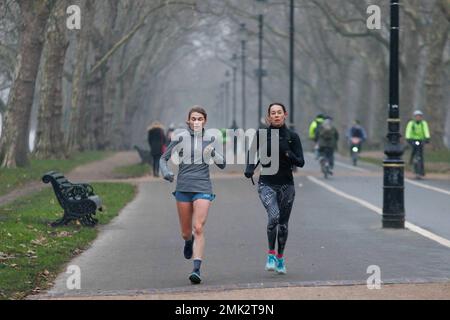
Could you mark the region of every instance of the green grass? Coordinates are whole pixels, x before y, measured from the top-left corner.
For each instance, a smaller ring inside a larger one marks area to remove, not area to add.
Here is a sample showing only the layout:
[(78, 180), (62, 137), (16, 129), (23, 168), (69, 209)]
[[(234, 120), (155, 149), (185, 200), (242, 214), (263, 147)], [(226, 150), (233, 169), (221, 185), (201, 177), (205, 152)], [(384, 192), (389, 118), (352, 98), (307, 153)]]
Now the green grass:
[(370, 157), (361, 157), (360, 160), (364, 162), (370, 163), (376, 165), (382, 166), (383, 164), (383, 159), (381, 159)]
[(17, 188), (22, 186), (28, 182), (36, 180), (40, 180), (43, 174), (49, 171), (54, 170), (67, 173), (77, 166), (103, 159), (112, 154), (109, 152), (100, 152), (95, 151), (91, 152), (85, 152), (76, 154), (72, 158), (65, 160), (56, 160), (52, 159), (44, 160), (30, 159), (30, 166), (23, 168), (18, 168), (10, 169), (0, 168), (0, 196), (8, 193)]
[(449, 163), (450, 165), (450, 149), (445, 149), (447, 150), (442, 150), (436, 151), (426, 152), (425, 157), (426, 157), (426, 161), (434, 162), (438, 162)]
[(151, 169), (149, 165), (147, 164), (136, 164), (132, 165), (119, 167), (114, 169), (114, 174), (120, 177), (121, 178), (135, 178), (145, 176), (145, 175), (150, 173)]
[[(435, 151), (425, 150), (425, 167), (427, 172), (434, 173), (446, 173), (450, 172), (450, 149), (442, 150)], [(372, 157), (364, 156), (360, 158), (362, 161), (370, 163), (381, 166), (383, 165), (383, 158), (378, 158)], [(403, 156), (403, 158), (406, 163), (405, 169), (411, 172), (412, 167), (409, 163), (410, 156), (411, 152), (410, 150), (406, 150)]]
[[(22, 299), (28, 295), (49, 288), (58, 273), (62, 272), (65, 264), (89, 245), (97, 237), (98, 228), (83, 227), (74, 223), (66, 227), (52, 228), (49, 223), (56, 220), (62, 216), (62, 210), (57, 202), (52, 189), (49, 188), (21, 199), (0, 208), (0, 299)], [(97, 214), (99, 224), (104, 225), (111, 221), (125, 205), (133, 199), (136, 191), (132, 185), (121, 183), (97, 183), (93, 185), (96, 194), (100, 196), (104, 205), (104, 211)]]

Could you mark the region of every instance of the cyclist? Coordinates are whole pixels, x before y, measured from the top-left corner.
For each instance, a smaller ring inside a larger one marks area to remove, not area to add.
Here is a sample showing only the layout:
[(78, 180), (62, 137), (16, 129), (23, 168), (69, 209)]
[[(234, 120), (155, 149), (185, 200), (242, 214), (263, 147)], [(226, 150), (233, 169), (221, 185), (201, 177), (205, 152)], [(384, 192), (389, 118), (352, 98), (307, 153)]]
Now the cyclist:
[(311, 123), (309, 129), (309, 138), (313, 143), (313, 147), (316, 158), (317, 160), (319, 156), (319, 154), (317, 139), (317, 133), (320, 127), (326, 118), (325, 114), (320, 114), (316, 116), (316, 117)]
[[(319, 129), (317, 133), (317, 139), (319, 148), (319, 152), (320, 156), (325, 158), (329, 160), (330, 170), (333, 170), (334, 166), (334, 153), (337, 148), (337, 144), (339, 139), (339, 135), (337, 129), (333, 126), (332, 122), (332, 118), (328, 117), (322, 124)], [(332, 171), (328, 172), (332, 175)]]
[(430, 143), (430, 133), (428, 123), (424, 119), (424, 115), (422, 111), (416, 110), (413, 115), (414, 115), (414, 119), (410, 120), (408, 124), (407, 124), (405, 136), (408, 143), (412, 146), (412, 150), (410, 160), (411, 165), (415, 156), (419, 156), (421, 160), (419, 164), (419, 172), (416, 172), (419, 178), (425, 176), (424, 160), (423, 153), (423, 143)]

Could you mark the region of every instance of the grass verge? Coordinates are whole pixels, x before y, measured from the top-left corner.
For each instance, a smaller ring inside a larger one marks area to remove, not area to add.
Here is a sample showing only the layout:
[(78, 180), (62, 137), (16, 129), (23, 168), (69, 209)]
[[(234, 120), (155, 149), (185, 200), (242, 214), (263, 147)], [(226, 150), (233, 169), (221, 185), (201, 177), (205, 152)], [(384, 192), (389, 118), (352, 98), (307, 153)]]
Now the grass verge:
[[(433, 151), (425, 150), (425, 166), (426, 172), (433, 173), (450, 173), (450, 150), (443, 150)], [(366, 155), (363, 154), (360, 159), (365, 162), (366, 162), (381, 166), (383, 165), (383, 156), (380, 151), (380, 156)], [(409, 162), (411, 151), (407, 149), (404, 154), (403, 158), (406, 164), (405, 169), (411, 172), (413, 169)]]
[(94, 151), (90, 152), (85, 152), (76, 154), (72, 158), (63, 160), (49, 159), (44, 160), (32, 159), (30, 161), (30, 166), (23, 168), (14, 168), (10, 169), (0, 168), (0, 196), (4, 195), (22, 186), (28, 182), (41, 179), (43, 174), (51, 170), (55, 170), (61, 172), (68, 172), (77, 166), (100, 160), (101, 160), (112, 154), (111, 152), (103, 152)]
[[(52, 282), (62, 270), (65, 264), (88, 247), (98, 234), (98, 228), (83, 227), (75, 223), (65, 227), (55, 228), (50, 227), (49, 223), (61, 217), (63, 211), (57, 202), (52, 189), (48, 188), (42, 191), (20, 199), (0, 208), (0, 300), (11, 299), (22, 299), (31, 294), (36, 294), (51, 287)], [(126, 204), (132, 200), (136, 192), (135, 186), (123, 183), (94, 183), (95, 192), (103, 199), (104, 211), (96, 215), (101, 226), (110, 222)]]
[(117, 177), (122, 179), (133, 178), (143, 177), (151, 172), (151, 167), (147, 164), (133, 164), (135, 165), (131, 165), (119, 167), (114, 169), (114, 173)]

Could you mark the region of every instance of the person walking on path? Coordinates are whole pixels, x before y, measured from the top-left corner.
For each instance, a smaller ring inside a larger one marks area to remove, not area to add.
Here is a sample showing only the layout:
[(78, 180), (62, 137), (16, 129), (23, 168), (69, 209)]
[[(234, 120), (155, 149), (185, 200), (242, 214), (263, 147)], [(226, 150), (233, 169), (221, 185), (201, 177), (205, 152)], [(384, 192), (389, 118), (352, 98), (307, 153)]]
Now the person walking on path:
[[(275, 271), (279, 274), (286, 274), (286, 264), (284, 256), (284, 252), (288, 236), (288, 224), (295, 197), (295, 186), (292, 172), (294, 167), (303, 167), (305, 163), (301, 141), (297, 133), (287, 128), (285, 122), (287, 118), (288, 114), (284, 105), (280, 103), (274, 103), (269, 106), (267, 120), (269, 127), (265, 132), (267, 133), (267, 141), (271, 141), (271, 136), (276, 135), (278, 139), (274, 140), (279, 143), (279, 167), (277, 172), (272, 175), (264, 175), (264, 169), (270, 165), (262, 165), (262, 169), (258, 184), (258, 193), (261, 201), (267, 212), (268, 216), (267, 234), (268, 238), (268, 254), (265, 269), (268, 271)], [(251, 148), (247, 155), (245, 174), (245, 178), (252, 178), (259, 161), (254, 164), (250, 163), (250, 159), (258, 159), (259, 148), (262, 143), (259, 140), (259, 135), (255, 138), (256, 144), (256, 148)], [(271, 154), (271, 145), (267, 142), (267, 154), (273, 158)], [(275, 251), (276, 243), (278, 239), (278, 252)], [(256, 151), (256, 155), (251, 153)]]
[(148, 142), (150, 146), (150, 150), (153, 161), (153, 177), (159, 177), (159, 173), (160, 167), (159, 165), (160, 159), (165, 150), (166, 141), (166, 137), (164, 132), (164, 128), (160, 122), (156, 121), (151, 124), (151, 125), (148, 129)]
[[(185, 241), (184, 248), (184, 257), (187, 259), (194, 257), (193, 262), (194, 267), (192, 273), (188, 276), (192, 284), (199, 284), (201, 281), (200, 269), (203, 258), (205, 243), (204, 229), (211, 203), (217, 197), (213, 193), (209, 169), (209, 161), (205, 161), (205, 156), (210, 155), (219, 168), (224, 169), (226, 164), (222, 154), (215, 150), (212, 144), (213, 139), (206, 136), (204, 127), (207, 121), (207, 114), (203, 107), (195, 106), (189, 111), (187, 123), (187, 130), (182, 130), (176, 134), (165, 152), (162, 156), (160, 162), (161, 171), (164, 179), (170, 182), (174, 182), (174, 175), (168, 167), (168, 161), (174, 153), (178, 154), (179, 160), (179, 170), (177, 178), (176, 190), (173, 193), (176, 200), (178, 213), (182, 236)], [(186, 150), (180, 150), (179, 145), (185, 139), (190, 139), (190, 153)]]
[(324, 157), (329, 160), (330, 168), (332, 171), (334, 167), (334, 153), (338, 147), (339, 134), (337, 130), (333, 125), (331, 118), (327, 118), (323, 123), (317, 133), (317, 138), (319, 149), (319, 153), (320, 157)]

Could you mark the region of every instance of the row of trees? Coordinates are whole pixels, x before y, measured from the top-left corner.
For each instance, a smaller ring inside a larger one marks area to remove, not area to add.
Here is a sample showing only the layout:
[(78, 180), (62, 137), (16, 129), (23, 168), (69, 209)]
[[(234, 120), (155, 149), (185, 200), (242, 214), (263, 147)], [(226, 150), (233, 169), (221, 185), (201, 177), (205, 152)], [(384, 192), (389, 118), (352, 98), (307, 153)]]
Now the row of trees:
[[(62, 157), (76, 151), (129, 147), (128, 138), (133, 127), (132, 120), (143, 100), (142, 91), (148, 89), (148, 85), (170, 62), (178, 52), (174, 49), (182, 46), (183, 37), (195, 27), (195, 1), (117, 1), (113, 0), (97, 1), (37, 0), (1, 1), (3, 16), (1, 25), (14, 29), (17, 35), (1, 46), (12, 52), (13, 60), (5, 63), (11, 68), (8, 73), (11, 85), (8, 102), (3, 121), (3, 131), (0, 146), (0, 158), (4, 167), (23, 166), (28, 164), (28, 141), (31, 111), (34, 102), (38, 107), (35, 153), (39, 158)], [(81, 8), (81, 30), (70, 30), (66, 27), (67, 7), (75, 4)]]
[[(229, 66), (231, 54), (239, 51), (236, 33), (240, 22), (247, 22), (251, 37), (257, 34), (256, 10), (258, 1), (216, 0), (104, 0), (100, 1), (78, 0), (0, 0), (0, 109), (3, 125), (0, 141), (0, 160), (3, 167), (26, 166), (29, 158), (28, 142), (30, 127), (35, 123), (36, 129), (35, 156), (41, 158), (65, 157), (74, 152), (88, 150), (121, 149), (131, 147), (151, 119), (161, 119), (168, 122), (180, 109), (175, 98), (188, 94), (171, 85), (171, 79), (190, 78), (189, 72), (200, 73), (206, 58), (221, 67), (207, 70), (206, 76), (193, 83), (187, 82), (187, 87), (205, 87)], [(354, 117), (361, 119), (375, 142), (381, 143), (385, 132), (387, 93), (389, 1), (379, 1), (383, 14), (383, 29), (370, 31), (366, 27), (368, 1), (364, 0), (296, 0), (296, 126), (305, 134), (309, 120), (319, 111), (333, 115), (342, 131)], [(449, 102), (448, 84), (450, 77), (449, 58), (450, 0), (404, 0), (402, 8), (402, 94), (401, 107), (403, 120), (407, 119), (413, 109), (425, 107), (428, 119), (432, 122), (433, 146), (443, 148)], [(287, 101), (288, 37), (288, 1), (269, 1), (265, 5), (266, 20), (264, 45), (268, 75), (264, 92), (265, 100)], [(69, 30), (66, 25), (67, 9), (71, 4), (81, 8), (81, 30)], [(257, 61), (250, 59), (247, 77), (253, 79)], [(256, 46), (249, 46), (249, 57), (257, 57)], [(255, 106), (255, 100), (250, 86), (250, 104)], [(2, 102), (2, 92), (8, 92), (8, 99)], [(200, 100), (212, 94), (206, 90)], [(256, 108), (249, 108), (249, 112), (257, 114)], [(180, 76), (180, 68), (189, 74)], [(33, 109), (38, 114), (33, 122)]]

